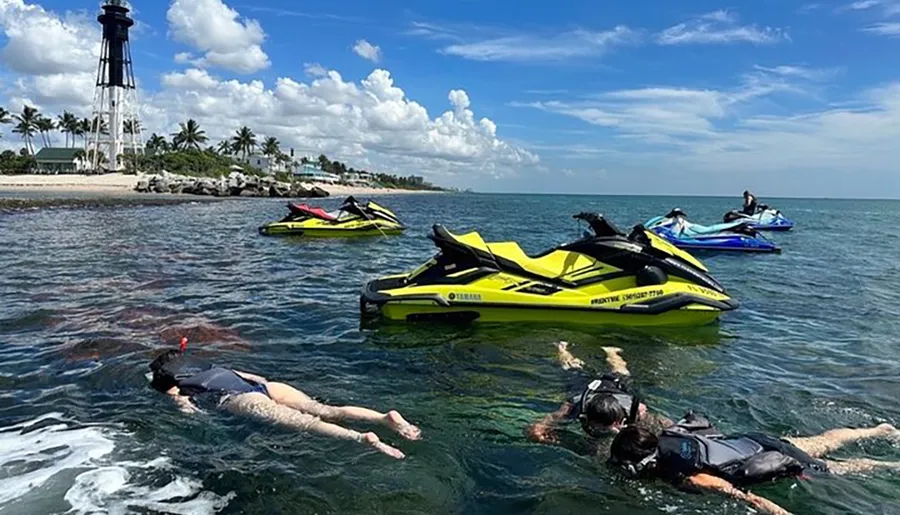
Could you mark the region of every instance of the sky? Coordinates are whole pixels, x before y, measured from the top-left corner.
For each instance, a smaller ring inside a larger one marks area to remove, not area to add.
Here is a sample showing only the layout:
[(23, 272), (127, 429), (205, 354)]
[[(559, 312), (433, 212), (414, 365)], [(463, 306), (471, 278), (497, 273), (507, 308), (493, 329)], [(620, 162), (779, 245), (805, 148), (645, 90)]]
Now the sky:
[[(358, 168), (403, 175), (421, 175), (438, 184), (492, 192), (738, 195), (747, 187), (761, 196), (900, 198), (900, 0), (846, 0), (815, 2), (780, 0), (672, 2), (668, 0), (516, 2), (461, 0), (366, 0), (130, 0), (137, 24), (132, 31), (132, 51), (145, 133), (171, 134), (188, 118), (196, 119), (214, 144), (245, 124), (262, 136), (274, 136), (298, 155), (324, 154)], [(27, 104), (54, 115), (66, 110), (89, 117), (100, 45), (99, 0), (0, 0), (0, 104), (15, 113)], [(21, 140), (5, 126), (1, 148), (21, 147)]]

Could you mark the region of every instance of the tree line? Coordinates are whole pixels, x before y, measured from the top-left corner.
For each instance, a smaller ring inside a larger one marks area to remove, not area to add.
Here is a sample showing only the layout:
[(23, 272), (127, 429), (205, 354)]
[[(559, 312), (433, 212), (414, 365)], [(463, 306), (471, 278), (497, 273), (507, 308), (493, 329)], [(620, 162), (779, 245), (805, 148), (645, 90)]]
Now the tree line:
[[(196, 120), (190, 119), (179, 124), (179, 130), (168, 137), (152, 133), (145, 144), (146, 153), (125, 152), (122, 158), (128, 172), (135, 173), (139, 171), (158, 172), (162, 170), (189, 175), (218, 176), (229, 174), (234, 163), (231, 158), (239, 156), (244, 162), (257, 150), (274, 164), (291, 166), (295, 161), (281, 150), (281, 142), (275, 137), (260, 138), (247, 125), (236, 129), (234, 135), (213, 146), (207, 146), (209, 138)], [(20, 114), (13, 114), (0, 106), (0, 124), (14, 124), (12, 132), (21, 136), (26, 146), (18, 155), (11, 151), (0, 153), (0, 171), (7, 173), (25, 173), (33, 168), (35, 151), (34, 140), (38, 136), (43, 147), (52, 147), (53, 133), (57, 131), (64, 133), (66, 148), (74, 148), (79, 137), (83, 148), (75, 154), (76, 158), (93, 158), (88, 149), (88, 136), (94, 132), (109, 134), (106, 119), (79, 118), (66, 110), (55, 119), (42, 115), (35, 107), (25, 106)], [(415, 176), (403, 177), (383, 173), (371, 174), (375, 181), (385, 187), (405, 189), (441, 189)], [(301, 156), (300, 164), (317, 163), (321, 170), (344, 178), (355, 175), (366, 174), (366, 170), (353, 168), (339, 161), (332, 161), (322, 153), (316, 160)], [(123, 133), (134, 134), (141, 130), (138, 120), (125, 119), (123, 123)], [(241, 167), (252, 173), (263, 172), (245, 163)], [(106, 163), (106, 156), (100, 155), (99, 162)], [(285, 174), (281, 177), (287, 179), (289, 175)]]

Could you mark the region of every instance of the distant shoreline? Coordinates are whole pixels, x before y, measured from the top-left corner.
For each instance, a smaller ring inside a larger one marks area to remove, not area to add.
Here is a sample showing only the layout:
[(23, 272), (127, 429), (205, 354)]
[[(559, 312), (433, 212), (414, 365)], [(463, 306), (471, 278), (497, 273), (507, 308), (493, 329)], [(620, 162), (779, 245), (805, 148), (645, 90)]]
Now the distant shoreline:
[[(24, 192), (122, 194), (146, 195), (134, 191), (136, 185), (145, 175), (129, 175), (117, 173), (89, 175), (69, 174), (48, 175), (44, 174), (0, 175), (0, 192), (5, 191)], [(422, 190), (407, 190), (349, 186), (318, 183), (316, 185), (328, 192), (332, 196), (338, 197), (352, 195), (364, 196), (398, 194), (421, 194), (444, 193), (440, 191)], [(162, 195), (193, 197), (193, 195), (169, 194), (157, 194)]]

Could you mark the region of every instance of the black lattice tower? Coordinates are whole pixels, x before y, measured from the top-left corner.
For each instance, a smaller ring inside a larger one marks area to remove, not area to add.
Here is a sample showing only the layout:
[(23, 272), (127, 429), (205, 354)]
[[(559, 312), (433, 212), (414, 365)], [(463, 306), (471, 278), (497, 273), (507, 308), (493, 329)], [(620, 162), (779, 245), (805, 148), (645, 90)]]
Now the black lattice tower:
[(120, 170), (123, 164), (120, 158), (123, 154), (140, 152), (143, 146), (138, 110), (137, 93), (132, 64), (129, 30), (135, 23), (128, 15), (129, 11), (123, 0), (108, 0), (102, 7), (103, 12), (97, 18), (102, 26), (101, 54), (98, 66), (90, 142), (87, 151), (93, 170), (98, 171), (103, 168), (110, 170)]

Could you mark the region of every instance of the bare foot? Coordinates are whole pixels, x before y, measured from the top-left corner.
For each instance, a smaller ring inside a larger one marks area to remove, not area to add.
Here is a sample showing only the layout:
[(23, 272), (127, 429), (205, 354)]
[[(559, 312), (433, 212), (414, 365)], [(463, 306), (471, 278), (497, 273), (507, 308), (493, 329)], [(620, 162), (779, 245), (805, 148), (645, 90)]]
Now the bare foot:
[(616, 354), (623, 352), (623, 349), (618, 347), (602, 347), (602, 350), (607, 353)]
[(565, 341), (560, 341), (555, 344), (555, 345), (560, 352), (565, 351), (568, 349), (569, 343)]
[(881, 431), (884, 436), (896, 438), (900, 438), (900, 432), (892, 425), (888, 423), (882, 423), (875, 427), (880, 431)]
[(373, 432), (363, 434), (363, 441), (381, 452), (395, 459), (404, 459), (405, 455), (403, 452), (380, 441), (379, 437)]
[(396, 410), (392, 410), (386, 414), (387, 425), (403, 437), (409, 440), (419, 440), (421, 437), (421, 430), (416, 426), (407, 422)]

